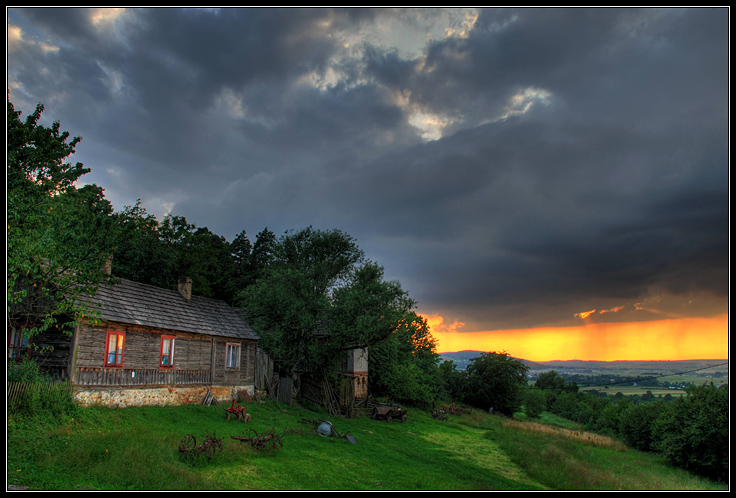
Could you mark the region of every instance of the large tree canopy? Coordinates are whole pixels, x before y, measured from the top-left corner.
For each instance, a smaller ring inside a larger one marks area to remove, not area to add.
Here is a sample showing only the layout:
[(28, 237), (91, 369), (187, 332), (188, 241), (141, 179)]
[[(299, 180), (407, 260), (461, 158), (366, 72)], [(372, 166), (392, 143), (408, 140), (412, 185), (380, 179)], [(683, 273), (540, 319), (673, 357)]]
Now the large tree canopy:
[(427, 320), (414, 312), (408, 312), (398, 328), (386, 338), (369, 348), (369, 382), (371, 393), (377, 396), (387, 396), (393, 399), (409, 402), (433, 402), (440, 394), (438, 365), (439, 357), (436, 351), (437, 343), (431, 334)]
[(7, 300), (8, 316), (11, 322), (27, 324), (31, 334), (47, 329), (63, 317), (77, 319), (87, 312), (84, 296), (93, 293), (104, 277), (103, 266), (118, 239), (110, 216), (113, 208), (104, 197), (103, 189), (95, 185), (77, 186), (77, 181), (90, 170), (79, 163), (66, 162), (81, 139), (60, 131), (60, 124), (56, 121), (50, 128), (39, 124), (44, 107), (39, 104), (34, 112), (23, 121), (11, 102), (8, 102), (7, 207)]
[(342, 351), (374, 344), (391, 334), (414, 304), (397, 282), (386, 282), (383, 277), (383, 270), (379, 265), (365, 260), (364, 255), (353, 238), (338, 230), (323, 231), (309, 227), (297, 232), (288, 232), (274, 243), (271, 261), (262, 268), (259, 279), (239, 294), (239, 304), (244, 309), (248, 322), (261, 334), (263, 347), (278, 360), (284, 371), (307, 370), (318, 375), (326, 373), (340, 360)]
[(528, 367), (519, 360), (510, 356), (505, 352), (489, 352), (480, 354), (480, 356), (471, 360), (465, 371), (464, 396), (465, 401), (472, 405), (486, 410), (491, 408), (505, 415), (511, 415), (520, 407), (522, 399), (522, 388), (526, 386)]

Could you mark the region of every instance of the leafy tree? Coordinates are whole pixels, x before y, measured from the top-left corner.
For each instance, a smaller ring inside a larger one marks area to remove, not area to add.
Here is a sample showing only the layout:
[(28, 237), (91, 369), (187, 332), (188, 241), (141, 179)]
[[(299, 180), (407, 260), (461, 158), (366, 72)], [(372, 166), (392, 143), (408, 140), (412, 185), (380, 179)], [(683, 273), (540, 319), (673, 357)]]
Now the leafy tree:
[[(278, 263), (294, 268), (301, 268), (313, 286), (315, 294), (325, 294), (342, 279), (349, 277), (353, 272), (354, 265), (362, 261), (364, 256), (353, 238), (339, 230), (323, 231), (308, 227), (297, 232), (290, 232), (275, 245), (272, 253)], [(259, 236), (255, 250), (263, 252), (263, 248), (268, 247), (269, 235), (264, 237), (262, 232)]]
[(524, 411), (529, 418), (538, 418), (546, 408), (546, 403), (544, 393), (538, 387), (525, 390), (524, 395)]
[(685, 390), (687, 395), (667, 404), (671, 411), (666, 411), (654, 424), (655, 438), (659, 438), (662, 451), (669, 461), (678, 466), (717, 480), (725, 481), (728, 477), (729, 441), (729, 407), (728, 384), (718, 387), (711, 382), (701, 386), (691, 385)]
[(642, 451), (655, 451), (658, 447), (660, 443), (657, 433), (653, 430), (657, 420), (666, 412), (670, 412), (664, 402), (656, 402), (637, 404), (631, 404), (620, 416), (618, 429), (621, 437), (627, 445)]
[(319, 346), (321, 326), (326, 308), (329, 302), (326, 296), (315, 296), (307, 284), (307, 281), (298, 269), (275, 268), (270, 270), (268, 276), (258, 281), (239, 294), (240, 305), (244, 310), (247, 322), (261, 335), (260, 345), (273, 357), (280, 361), (279, 366), (285, 374), (297, 369), (311, 370), (327, 361), (329, 353), (323, 354)]
[(162, 241), (159, 232), (159, 222), (156, 217), (147, 213), (138, 200), (134, 206), (126, 206), (122, 211), (112, 214), (115, 221), (123, 235), (122, 240), (116, 249), (112, 263), (112, 270), (114, 275), (137, 282), (164, 288), (173, 288), (172, 277), (174, 273), (175, 255), (173, 247), (165, 245)]
[(38, 124), (44, 108), (40, 103), (34, 112), (23, 121), (11, 102), (8, 103), (7, 206), (7, 291), (8, 317), (11, 323), (30, 322), (27, 332), (33, 335), (57, 325), (70, 325), (89, 312), (85, 297), (95, 292), (97, 286), (105, 277), (103, 266), (118, 241), (111, 218), (112, 207), (104, 197), (103, 190), (95, 185), (76, 186), (76, 182), (90, 170), (79, 163), (65, 162), (82, 139), (61, 131), (59, 121), (48, 127)]
[(274, 253), (277, 244), (277, 240), (273, 232), (266, 227), (262, 231), (258, 233), (251, 253), (250, 264), (253, 280), (258, 279), (261, 275), (270, 265), (274, 258)]
[(234, 274), (233, 279), (233, 285), (236, 292), (241, 289), (243, 289), (255, 281), (255, 277), (253, 273), (252, 255), (253, 245), (247, 235), (245, 229), (238, 234), (230, 245), (233, 261)]
[(551, 408), (552, 412), (569, 420), (578, 421), (577, 416), (580, 411), (580, 398), (574, 393), (563, 391), (557, 394)]
[(626, 412), (632, 404), (624, 395), (612, 397), (611, 402), (606, 405), (600, 415), (599, 419), (599, 423), (602, 433), (613, 436), (618, 436), (620, 433), (621, 422)]
[(512, 358), (505, 352), (490, 352), (488, 353), (481, 353), (480, 357), (471, 359), (465, 371), (466, 375), (464, 386), (464, 398), (467, 403), (485, 410), (492, 408), (496, 411), (509, 416), (520, 408), (522, 401), (522, 389), (526, 384), (528, 367), (519, 360)]
[(601, 415), (606, 408), (611, 402), (606, 394), (591, 394), (591, 390), (584, 393), (579, 398), (581, 402), (578, 406), (579, 413), (576, 418), (590, 430), (598, 432), (603, 428)]
[(324, 231), (310, 227), (297, 232), (287, 233), (270, 246), (270, 232), (263, 230), (253, 248), (254, 260), (260, 275), (254, 283), (239, 293), (238, 301), (251, 325), (261, 334), (263, 347), (277, 360), (284, 371), (306, 370), (316, 375), (324, 375), (340, 361), (342, 351), (369, 346), (385, 338), (396, 329), (413, 303), (397, 283), (383, 281), (383, 269), (373, 263), (363, 261), (363, 253), (351, 237), (338, 230)]
[(465, 378), (464, 372), (457, 369), (457, 365), (452, 360), (443, 360), (438, 366), (438, 387), (440, 391), (440, 397), (458, 400), (463, 398), (464, 394), (463, 389)]
[(213, 233), (206, 227), (198, 228), (181, 216), (166, 216), (160, 223), (154, 216), (148, 215), (139, 200), (134, 207), (126, 206), (122, 212), (112, 215), (125, 237), (114, 254), (113, 271), (115, 276), (163, 288), (176, 289), (179, 277), (187, 276), (193, 279), (193, 290), (196, 295), (224, 300), (232, 304), (237, 284), (236, 266), (231, 246), (224, 238)]
[[(342, 283), (334, 288), (331, 294), (331, 305), (329, 309), (329, 321), (331, 329), (331, 341), (343, 351), (354, 347), (363, 348), (373, 345), (398, 331), (408, 341), (407, 335), (412, 334), (412, 345), (421, 348), (420, 337), (425, 338), (422, 332), (416, 332), (421, 325), (416, 321), (419, 317), (409, 315), (410, 310), (415, 304), (397, 282), (384, 281), (384, 269), (371, 261), (356, 267), (351, 266), (352, 270), (342, 277)], [(417, 343), (413, 343), (415, 331), (417, 335)]]
[(549, 370), (551, 371), (540, 373), (534, 385), (540, 389), (548, 389), (557, 392), (561, 392), (565, 385), (566, 379), (562, 377), (554, 370)]
[(189, 237), (194, 233), (196, 226), (188, 222), (185, 217), (176, 215), (168, 215), (163, 218), (158, 230), (160, 239), (166, 244), (172, 246), (184, 245)]
[(398, 363), (390, 367), (390, 371), (386, 372), (386, 376), (389, 389), (383, 394), (394, 400), (415, 404), (424, 403), (425, 405), (431, 403), (435, 398), (435, 387), (432, 383), (433, 378), (427, 376), (426, 372), (422, 371), (420, 367), (414, 363)]
[(436, 341), (431, 335), (427, 320), (413, 312), (409, 312), (396, 330), (383, 340), (377, 343), (369, 349), (369, 384), (374, 395), (385, 396), (407, 402), (421, 402), (428, 403), (439, 397), (440, 385), (437, 367), (439, 356), (436, 352)]
[(178, 249), (175, 267), (177, 282), (180, 275), (192, 277), (193, 285), (193, 290), (197, 295), (232, 302), (235, 290), (232, 285), (235, 268), (229, 243), (223, 237), (213, 233), (206, 227), (197, 228), (193, 226), (192, 231), (186, 233)]

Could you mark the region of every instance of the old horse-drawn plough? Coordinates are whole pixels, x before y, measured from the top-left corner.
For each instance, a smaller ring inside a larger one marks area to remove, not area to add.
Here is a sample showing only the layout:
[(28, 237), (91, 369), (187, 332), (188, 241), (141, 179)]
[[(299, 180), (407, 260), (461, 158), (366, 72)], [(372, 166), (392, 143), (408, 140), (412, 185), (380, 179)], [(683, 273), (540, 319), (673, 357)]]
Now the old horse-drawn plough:
[(234, 415), (237, 417), (237, 420), (241, 420), (245, 423), (250, 422), (250, 414), (246, 413), (246, 407), (244, 406), (241, 407), (235, 400), (233, 400), (231, 406), (225, 409), (226, 415), (227, 420), (230, 420), (231, 416)]
[(201, 457), (206, 457), (207, 459), (211, 459), (217, 451), (223, 449), (222, 439), (217, 438), (214, 432), (212, 435), (206, 434), (205, 439), (202, 444), (198, 444), (195, 436), (191, 434), (187, 435), (180, 443), (179, 450), (185, 457), (193, 459)]
[(250, 444), (252, 448), (257, 450), (269, 447), (274, 450), (283, 446), (283, 443), (280, 436), (277, 435), (273, 430), (269, 431), (266, 431), (259, 435), (254, 429), (250, 428), (241, 436), (231, 436), (231, 438), (246, 443)]

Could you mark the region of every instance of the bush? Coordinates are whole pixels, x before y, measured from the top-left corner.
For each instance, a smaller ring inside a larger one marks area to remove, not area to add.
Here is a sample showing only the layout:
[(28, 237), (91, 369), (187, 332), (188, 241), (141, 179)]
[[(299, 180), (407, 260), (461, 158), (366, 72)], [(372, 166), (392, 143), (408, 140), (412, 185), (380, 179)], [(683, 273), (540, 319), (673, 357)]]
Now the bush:
[(50, 377), (41, 370), (36, 362), (31, 360), (25, 360), (20, 363), (8, 364), (8, 387), (7, 408), (10, 413), (21, 413), (28, 416), (33, 416), (45, 412), (53, 416), (63, 413), (69, 414), (74, 412), (77, 407), (73, 397), (70, 383), (52, 382)]
[(582, 402), (579, 406), (582, 411), (580, 415), (581, 422), (585, 425), (587, 429), (596, 432), (600, 432), (604, 427), (603, 421), (601, 415), (604, 411), (611, 403), (607, 396), (588, 395), (584, 394), (582, 397)]
[(620, 422), (626, 411), (631, 405), (630, 401), (624, 397), (614, 398), (611, 402), (607, 404), (600, 415), (598, 422), (601, 429), (601, 433), (611, 436), (618, 436), (620, 433)]
[(558, 373), (554, 370), (550, 370), (550, 371), (539, 374), (535, 386), (540, 389), (547, 389), (557, 392), (561, 392), (566, 382), (566, 379), (558, 375)]
[(526, 391), (524, 398), (524, 406), (526, 415), (530, 418), (538, 418), (546, 408), (545, 397), (544, 393), (539, 389), (531, 388)]
[(451, 360), (445, 360), (439, 364), (437, 369), (438, 381), (438, 386), (440, 391), (439, 398), (454, 399), (462, 399), (463, 393), (463, 386), (465, 377), (463, 371), (458, 371), (456, 365)]
[(572, 421), (579, 422), (578, 416), (581, 411), (580, 406), (581, 404), (578, 399), (578, 395), (568, 392), (563, 391), (558, 394), (552, 406), (552, 412), (562, 417)]
[[(712, 383), (698, 387), (692, 385), (688, 387), (686, 397), (672, 400), (666, 397), (661, 400), (635, 403), (619, 392), (614, 397), (602, 397), (598, 395), (576, 394), (567, 391), (555, 392), (550, 389), (541, 392), (547, 397), (548, 411), (569, 420), (583, 424), (589, 430), (621, 439), (629, 446), (642, 451), (659, 451), (674, 465), (711, 479), (725, 481), (728, 477), (728, 444), (729, 440), (728, 411), (728, 384), (717, 388)], [(527, 398), (528, 410), (535, 411), (534, 400)]]
[(662, 451), (669, 461), (678, 466), (716, 480), (725, 481), (728, 477), (729, 417), (728, 404), (728, 384), (716, 388), (712, 382), (699, 387), (692, 385), (686, 389), (687, 395), (669, 404), (672, 412), (666, 412), (667, 417), (660, 417), (654, 425), (656, 436), (660, 438)]
[(414, 404), (427, 404), (433, 402), (435, 394), (431, 378), (416, 365), (412, 364), (399, 364), (392, 367), (391, 371), (389, 387), (386, 394), (395, 399)]
[(652, 430), (657, 420), (669, 414), (670, 411), (664, 402), (653, 402), (655, 403), (633, 404), (620, 414), (618, 429), (621, 437), (627, 445), (636, 449), (643, 451), (656, 451), (660, 445), (659, 435)]
[(22, 362), (14, 363), (9, 363), (7, 366), (7, 382), (10, 383), (45, 382), (50, 382), (52, 378), (41, 370), (37, 362), (25, 358)]

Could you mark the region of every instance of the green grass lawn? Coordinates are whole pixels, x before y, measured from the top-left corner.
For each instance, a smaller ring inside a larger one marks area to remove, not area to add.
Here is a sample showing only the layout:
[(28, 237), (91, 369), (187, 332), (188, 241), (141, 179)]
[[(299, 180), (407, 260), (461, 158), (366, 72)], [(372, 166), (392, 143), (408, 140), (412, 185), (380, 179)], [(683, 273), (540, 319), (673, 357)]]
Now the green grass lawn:
[[(661, 458), (616, 446), (610, 447), (571, 436), (573, 431), (547, 424), (553, 431), (532, 430), (534, 423), (478, 413), (437, 421), (424, 411), (410, 408), (408, 421), (387, 423), (364, 417), (337, 420), (318, 408), (267, 404), (248, 403), (251, 422), (226, 421), (224, 409), (218, 406), (140, 407), (120, 409), (96, 407), (78, 409), (76, 414), (47, 418), (8, 417), (7, 484), (26, 486), (32, 490), (414, 490), (673, 489), (728, 489), (725, 485), (716, 484), (668, 466)], [(217, 435), (224, 447), (211, 459), (186, 460), (179, 450), (180, 441), (191, 433), (201, 443), (206, 435)], [(243, 436), (247, 427), (261, 434), (272, 431), (282, 439), (282, 448), (257, 450), (231, 436)], [(330, 420), (341, 435), (348, 433), (356, 439), (356, 445), (343, 438), (318, 436), (313, 421)]]

